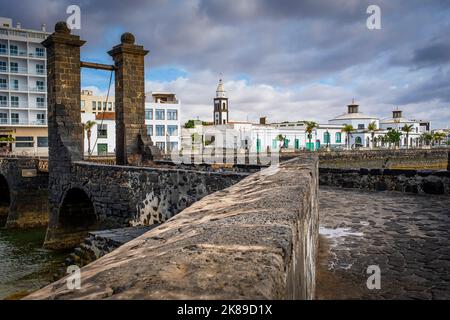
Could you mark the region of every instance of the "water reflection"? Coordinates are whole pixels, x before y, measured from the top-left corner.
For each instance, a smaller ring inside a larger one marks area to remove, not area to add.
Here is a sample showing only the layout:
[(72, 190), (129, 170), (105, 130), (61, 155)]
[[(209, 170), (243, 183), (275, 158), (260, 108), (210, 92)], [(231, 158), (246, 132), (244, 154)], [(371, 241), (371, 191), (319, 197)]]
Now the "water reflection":
[(44, 249), (42, 247), (45, 235), (45, 229), (21, 230), (12, 230), (0, 229), (0, 300), (17, 293), (31, 292), (45, 286), (53, 281), (53, 275), (61, 265), (68, 253), (69, 252), (57, 252)]

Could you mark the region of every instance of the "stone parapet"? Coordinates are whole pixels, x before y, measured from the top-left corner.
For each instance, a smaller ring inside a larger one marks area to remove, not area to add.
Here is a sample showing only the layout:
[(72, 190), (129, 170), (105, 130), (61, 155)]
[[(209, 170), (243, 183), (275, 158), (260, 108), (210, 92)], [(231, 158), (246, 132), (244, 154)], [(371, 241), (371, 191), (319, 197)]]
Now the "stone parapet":
[(314, 298), (316, 260), (318, 240), (318, 169), (317, 158), (294, 159), (283, 163), (277, 172), (270, 168), (250, 176), (230, 187), (205, 197), (166, 222), (81, 269), (82, 285), (81, 290), (68, 290), (64, 278), (30, 295), (25, 299), (310, 299)]
[(424, 194), (443, 194), (450, 195), (450, 171), (443, 170), (439, 171), (425, 170), (411, 170), (389, 169), (366, 169), (368, 168), (355, 169), (323, 168), (321, 167), (319, 171), (320, 175), (320, 185), (371, 190), (384, 191), (394, 191), (415, 193)]

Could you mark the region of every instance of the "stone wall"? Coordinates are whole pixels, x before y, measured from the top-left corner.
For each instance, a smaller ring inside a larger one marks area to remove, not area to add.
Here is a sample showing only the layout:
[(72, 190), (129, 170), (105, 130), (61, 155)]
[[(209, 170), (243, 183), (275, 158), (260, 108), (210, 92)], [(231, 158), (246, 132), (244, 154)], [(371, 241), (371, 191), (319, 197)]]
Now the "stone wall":
[[(83, 162), (75, 162), (72, 166), (71, 179), (63, 185), (59, 185), (59, 190), (54, 189), (52, 195), (59, 202), (59, 208), (52, 212), (51, 219), (45, 242), (46, 247), (55, 249), (76, 246), (87, 235), (87, 231), (142, 225), (150, 225), (163, 222), (170, 218), (204, 196), (232, 185), (249, 175), (249, 173), (231, 172), (215, 172), (162, 168), (152, 168), (98, 164)], [(93, 207), (93, 213), (96, 217), (95, 224), (77, 227), (77, 223), (86, 221), (86, 215), (83, 213), (68, 226), (63, 223), (65, 212), (62, 206), (69, 191), (77, 189), (84, 193)]]
[(324, 185), (338, 187), (385, 191), (394, 191), (431, 194), (443, 194), (450, 195), (450, 171), (401, 170), (397, 169), (349, 169), (327, 168), (320, 168), (320, 185)]
[(319, 152), (320, 166), (326, 168), (385, 168), (392, 169), (443, 170), (447, 169), (449, 149), (441, 148), (443, 149), (427, 149), (395, 150), (381, 150), (347, 151)]
[(0, 209), (3, 216), (7, 215), (6, 224), (6, 228), (30, 228), (42, 226), (46, 226), (48, 222), (48, 174), (38, 171), (38, 159), (22, 158), (0, 158), (0, 174), (4, 179), (1, 187), (2, 191), (2, 205)]
[(294, 159), (281, 165), (278, 171), (267, 169), (261, 173), (256, 173), (228, 188), (205, 197), (166, 222), (81, 269), (82, 285), (81, 290), (68, 290), (64, 278), (30, 295), (26, 299), (310, 299), (314, 297), (316, 260), (318, 239), (318, 170), (317, 159), (302, 160)]

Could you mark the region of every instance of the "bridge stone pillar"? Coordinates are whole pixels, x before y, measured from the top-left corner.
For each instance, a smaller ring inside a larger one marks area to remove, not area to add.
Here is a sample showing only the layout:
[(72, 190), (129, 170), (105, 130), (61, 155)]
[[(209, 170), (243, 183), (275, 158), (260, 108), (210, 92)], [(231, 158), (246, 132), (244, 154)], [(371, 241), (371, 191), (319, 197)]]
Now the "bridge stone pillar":
[(49, 159), (49, 203), (50, 217), (46, 240), (47, 245), (53, 241), (58, 224), (58, 212), (64, 192), (71, 179), (72, 162), (83, 160), (83, 127), (81, 122), (80, 99), (80, 47), (86, 42), (80, 40), (79, 36), (73, 35), (65, 22), (58, 22), (55, 26), (55, 32), (42, 42), (43, 46), (47, 48), (47, 59), (48, 115)]
[(116, 163), (123, 165), (127, 164), (138, 165), (144, 160), (151, 160), (158, 150), (147, 135), (145, 123), (145, 90), (144, 67), (144, 58), (148, 51), (141, 46), (135, 44), (135, 37), (130, 33), (124, 33), (121, 38), (121, 44), (114, 46), (112, 50), (107, 53), (114, 59), (116, 69), (115, 74), (115, 93), (116, 135)]

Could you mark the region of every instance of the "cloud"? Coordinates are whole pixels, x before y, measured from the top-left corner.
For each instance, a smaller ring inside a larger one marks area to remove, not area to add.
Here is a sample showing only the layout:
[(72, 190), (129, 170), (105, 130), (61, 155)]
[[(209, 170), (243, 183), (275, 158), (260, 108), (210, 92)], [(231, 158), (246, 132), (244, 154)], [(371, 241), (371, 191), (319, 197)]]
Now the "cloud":
[[(82, 15), (82, 29), (75, 32), (88, 42), (82, 49), (84, 60), (106, 63), (112, 61), (105, 52), (119, 42), (120, 34), (125, 31), (134, 32), (138, 43), (151, 51), (146, 60), (148, 87), (165, 87), (175, 92), (185, 105), (185, 114), (190, 116), (211, 117), (211, 104), (219, 74), (223, 73), (232, 96), (230, 103), (234, 117), (255, 119), (263, 115), (282, 120), (297, 118), (326, 119), (342, 112), (354, 96), (367, 112), (388, 115), (397, 104), (408, 109), (408, 115), (423, 114), (423, 105), (435, 126), (446, 126), (450, 121), (447, 110), (449, 100), (448, 79), (450, 12), (450, 1), (436, 0), (378, 0), (374, 2), (367, 0), (283, 0), (279, 1), (265, 0), (230, 1), (226, 0), (137, 0), (130, 2), (115, 0), (21, 0), (12, 4), (10, 0), (0, 0), (0, 13), (21, 22), (24, 28), (37, 28), (44, 22), (50, 31), (57, 20), (66, 20), (65, 8), (70, 4), (80, 4)], [(378, 4), (381, 9), (382, 29), (370, 31), (366, 27), (368, 4)], [(103, 92), (108, 83), (108, 74), (83, 76), (84, 86), (98, 86)]]

